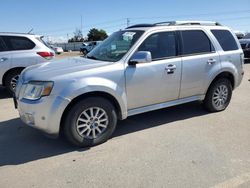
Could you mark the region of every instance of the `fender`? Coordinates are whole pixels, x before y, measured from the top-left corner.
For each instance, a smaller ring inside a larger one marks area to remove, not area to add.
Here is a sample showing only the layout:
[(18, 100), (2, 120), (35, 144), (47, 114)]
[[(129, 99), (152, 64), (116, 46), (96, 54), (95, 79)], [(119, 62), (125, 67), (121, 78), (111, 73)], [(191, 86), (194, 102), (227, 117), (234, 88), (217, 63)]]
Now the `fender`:
[(60, 96), (71, 101), (78, 96), (92, 92), (103, 92), (113, 96), (119, 105), (121, 110), (122, 118), (124, 120), (127, 116), (127, 102), (126, 95), (125, 91), (126, 91), (125, 87), (125, 83), (121, 83), (122, 81), (116, 83), (116, 82), (105, 78), (95, 77), (86, 77), (88, 78), (84, 78), (81, 80), (73, 80), (65, 89), (61, 91)]

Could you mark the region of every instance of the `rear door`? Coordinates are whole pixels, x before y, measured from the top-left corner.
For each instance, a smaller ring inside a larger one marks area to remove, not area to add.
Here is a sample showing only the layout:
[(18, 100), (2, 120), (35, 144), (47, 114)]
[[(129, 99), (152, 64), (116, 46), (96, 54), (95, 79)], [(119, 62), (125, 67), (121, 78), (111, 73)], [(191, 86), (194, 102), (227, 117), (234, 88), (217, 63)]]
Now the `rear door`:
[(18, 67), (25, 67), (36, 64), (36, 57), (38, 56), (34, 51), (35, 45), (36, 47), (35, 43), (26, 37), (18, 36), (3, 36), (3, 39), (9, 50), (12, 57), (12, 59), (11, 68)]
[(10, 69), (11, 63), (11, 54), (10, 54), (6, 45), (1, 36), (0, 37), (0, 84), (4, 84), (2, 82), (3, 75)]
[(219, 54), (215, 51), (214, 44), (210, 41), (212, 41), (208, 36), (204, 30), (200, 29), (185, 29), (180, 31), (180, 35), (182, 46), (181, 54), (182, 58), (182, 76), (181, 83), (180, 98), (190, 97), (192, 96), (205, 94), (207, 88), (208, 82), (209, 84), (213, 76), (213, 75), (220, 71), (221, 67)]

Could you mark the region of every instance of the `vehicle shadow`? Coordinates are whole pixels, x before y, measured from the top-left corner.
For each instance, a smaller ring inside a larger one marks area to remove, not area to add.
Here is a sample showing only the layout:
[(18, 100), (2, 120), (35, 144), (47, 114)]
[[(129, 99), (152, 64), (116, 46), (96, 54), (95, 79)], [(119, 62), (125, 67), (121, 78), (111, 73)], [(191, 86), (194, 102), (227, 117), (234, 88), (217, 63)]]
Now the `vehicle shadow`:
[[(3, 122), (0, 122), (0, 166), (11, 165), (15, 165), (22, 164), (33, 161), (63, 154), (75, 151), (83, 152), (91, 148), (78, 148), (71, 145), (67, 142), (62, 139), (51, 139), (46, 137), (39, 131), (29, 127), (23, 124), (19, 118)], [(113, 137), (117, 137), (139, 131), (160, 126), (169, 126), (165, 124), (172, 122), (192, 118), (196, 116), (200, 116), (208, 114), (201, 107), (199, 103), (195, 102), (197, 103), (192, 103), (164, 109), (146, 113), (141, 115), (133, 116), (124, 121), (120, 121), (118, 125), (117, 129)]]
[(12, 97), (11, 94), (6, 90), (8, 89), (4, 89), (6, 88), (0, 86), (0, 99), (11, 98)]
[(208, 112), (204, 110), (200, 102), (191, 102), (193, 103), (189, 103), (181, 105), (171, 107), (163, 109), (145, 113), (129, 117), (128, 119), (119, 122), (118, 127), (114, 135), (114, 137), (116, 137), (127, 134), (159, 126), (166, 126), (166, 124), (173, 122), (187, 119), (208, 114)]
[(89, 148), (81, 149), (74, 147), (62, 139), (51, 139), (46, 137), (39, 131), (27, 126), (23, 124), (19, 118), (18, 118), (3, 122), (0, 122), (0, 166), (11, 165), (16, 165), (44, 158), (46, 158), (78, 150), (83, 152)]

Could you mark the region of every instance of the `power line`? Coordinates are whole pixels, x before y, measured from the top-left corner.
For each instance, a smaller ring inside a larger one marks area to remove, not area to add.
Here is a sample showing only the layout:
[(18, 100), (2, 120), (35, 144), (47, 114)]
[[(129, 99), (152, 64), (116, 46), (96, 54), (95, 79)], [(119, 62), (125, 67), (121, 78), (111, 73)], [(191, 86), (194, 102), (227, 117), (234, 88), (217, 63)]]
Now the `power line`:
[(236, 11), (232, 11), (218, 12), (214, 12), (199, 14), (195, 14), (179, 15), (164, 16), (148, 17), (132, 17), (131, 19), (135, 20), (140, 19), (154, 19), (169, 18), (167, 19), (172, 18), (177, 18), (190, 17), (194, 16), (196, 17), (211, 16), (215, 15), (215, 16), (228, 14), (243, 13), (250, 13), (250, 10), (240, 10)]
[[(86, 25), (85, 28), (87, 29), (82, 30), (82, 32), (86, 31), (86, 32), (91, 28), (95, 27), (99, 25), (108, 25), (101, 28), (106, 29), (120, 27), (122, 26), (125, 27), (124, 19), (118, 19), (116, 20), (101, 22), (96, 24)], [(184, 15), (180, 15), (175, 17), (183, 17), (194, 16), (196, 17), (203, 16), (218, 17), (218, 15), (223, 15), (227, 14), (228, 15), (238, 13), (250, 13), (250, 10), (243, 10), (239, 11), (231, 11), (216, 13), (206, 13), (202, 14)], [(172, 17), (142, 17), (126, 18), (126, 24), (127, 26), (131, 25), (131, 19), (133, 19), (133, 25), (134, 24), (139, 22), (137, 21), (138, 22), (134, 21), (134, 20), (141, 19), (145, 19), (149, 20), (153, 19), (157, 19), (170, 18), (175, 16), (170, 16)], [(57, 32), (58, 33), (73, 31), (72, 30), (76, 28), (74, 27), (70, 27), (66, 28), (58, 29), (53, 30), (41, 31), (37, 33), (44, 33), (49, 34)], [(236, 17), (217, 19), (219, 18), (215, 19), (218, 21), (237, 20), (247, 19), (250, 18), (249, 16), (244, 16), (246, 17)], [(114, 25), (110, 23), (117, 23), (119, 22), (124, 24)], [(82, 27), (82, 16), (81, 18), (81, 29)]]

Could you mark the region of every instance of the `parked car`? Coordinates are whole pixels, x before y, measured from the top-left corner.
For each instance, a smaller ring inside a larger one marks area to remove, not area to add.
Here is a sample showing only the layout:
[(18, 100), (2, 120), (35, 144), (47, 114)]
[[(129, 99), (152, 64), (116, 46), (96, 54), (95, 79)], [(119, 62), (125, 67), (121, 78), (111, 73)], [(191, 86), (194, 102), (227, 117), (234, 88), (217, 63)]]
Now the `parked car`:
[(238, 39), (242, 39), (244, 37), (244, 33), (240, 31), (234, 31), (234, 32)]
[(81, 49), (80, 47), (80, 52), (84, 54), (82, 55), (85, 55), (95, 48), (95, 47), (101, 43), (101, 41), (92, 41), (94, 42), (84, 43), (83, 42)]
[(245, 58), (250, 58), (250, 33), (247, 34), (243, 37), (244, 38), (239, 40), (244, 53)]
[(60, 54), (64, 52), (63, 48), (61, 47), (56, 46), (52, 45), (50, 45), (50, 47), (56, 54)]
[(0, 84), (6, 87), (12, 93), (15, 89), (16, 85), (19, 75), (23, 69), (31, 65), (40, 64), (38, 63), (46, 62), (54, 57), (54, 53), (46, 44), (43, 40), (41, 36), (29, 34), (7, 33), (0, 33), (0, 66), (1, 64), (0, 71)]
[(204, 107), (210, 112), (218, 112), (226, 109), (230, 102), (233, 90), (240, 85), (244, 73), (243, 68), (243, 52), (235, 35), (229, 28), (213, 22), (185, 22), (172, 22), (135, 25), (114, 33), (85, 57), (78, 57), (61, 60), (57, 63), (49, 63), (30, 67), (21, 73), (16, 92), (16, 104), (22, 121), (29, 125), (57, 137), (61, 131), (70, 142), (78, 146), (86, 147), (103, 143), (110, 138), (116, 128), (117, 120), (122, 120), (134, 115), (154, 110), (198, 100), (203, 102)]

